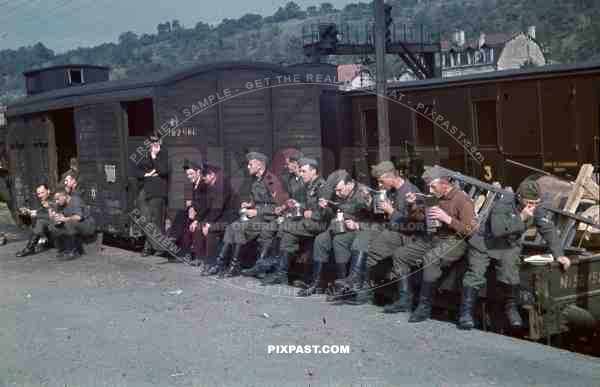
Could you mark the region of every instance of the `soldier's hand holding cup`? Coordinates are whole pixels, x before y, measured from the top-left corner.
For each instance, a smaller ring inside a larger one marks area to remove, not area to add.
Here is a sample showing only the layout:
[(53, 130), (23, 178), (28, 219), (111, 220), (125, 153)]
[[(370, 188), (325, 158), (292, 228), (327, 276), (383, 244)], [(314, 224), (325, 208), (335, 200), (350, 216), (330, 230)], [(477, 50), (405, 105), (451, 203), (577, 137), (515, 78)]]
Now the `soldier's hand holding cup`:
[(407, 203), (412, 204), (416, 203), (416, 197), (417, 197), (416, 193), (412, 192), (408, 192), (405, 197), (407, 202)]
[(394, 212), (394, 208), (392, 203), (390, 200), (386, 199), (387, 200), (381, 201), (378, 204), (378, 208), (383, 211), (387, 214), (389, 215), (393, 213)]

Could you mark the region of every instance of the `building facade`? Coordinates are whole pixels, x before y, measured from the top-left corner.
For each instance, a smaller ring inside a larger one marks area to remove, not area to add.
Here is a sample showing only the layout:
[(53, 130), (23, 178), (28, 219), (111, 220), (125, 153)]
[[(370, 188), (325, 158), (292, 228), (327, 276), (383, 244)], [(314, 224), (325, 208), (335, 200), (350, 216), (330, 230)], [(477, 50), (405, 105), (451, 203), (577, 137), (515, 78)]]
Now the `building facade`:
[(487, 34), (482, 32), (477, 38), (467, 39), (464, 31), (460, 30), (454, 32), (451, 40), (444, 40), (441, 44), (441, 56), (442, 74), (443, 78), (465, 75), (533, 66), (545, 66), (547, 61), (542, 48), (536, 38), (536, 30), (534, 26), (530, 26), (527, 32), (521, 32), (512, 34), (502, 33)]

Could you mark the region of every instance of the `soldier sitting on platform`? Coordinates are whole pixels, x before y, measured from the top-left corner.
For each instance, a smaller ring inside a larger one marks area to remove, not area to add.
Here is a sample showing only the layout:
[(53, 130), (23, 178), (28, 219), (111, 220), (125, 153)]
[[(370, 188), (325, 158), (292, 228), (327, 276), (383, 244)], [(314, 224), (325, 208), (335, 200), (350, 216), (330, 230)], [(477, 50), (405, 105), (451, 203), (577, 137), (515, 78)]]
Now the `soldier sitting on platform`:
[(521, 183), (516, 195), (505, 195), (495, 203), (487, 220), (471, 238), (468, 256), (468, 269), (463, 279), (462, 299), (458, 327), (462, 329), (470, 329), (474, 327), (472, 312), (480, 288), (485, 284), (486, 278), (485, 274), (490, 262), (490, 258), (494, 259), (497, 265), (496, 277), (505, 299), (505, 312), (511, 327), (517, 329), (523, 327), (523, 322), (518, 311), (520, 288), (519, 270), (522, 247), (520, 242), (522, 235), (529, 226), (534, 226), (547, 243), (553, 256), (565, 269), (569, 267), (570, 261), (564, 254), (554, 225), (548, 218), (548, 212), (540, 206), (541, 194), (539, 185), (534, 180), (526, 180)]
[(52, 201), (50, 197), (50, 190), (46, 184), (41, 184), (36, 189), (36, 195), (39, 200), (39, 204), (35, 210), (24, 208), (20, 208), (20, 214), (31, 219), (33, 227), (32, 228), (32, 234), (27, 244), (24, 249), (16, 253), (16, 257), (24, 257), (30, 255), (35, 254), (35, 248), (41, 238), (50, 236), (49, 231), (50, 220), (49, 215), (49, 210), (52, 205)]
[[(338, 201), (334, 206), (337, 212), (336, 219), (332, 221), (329, 229), (321, 233), (315, 238), (313, 258), (313, 281), (310, 287), (299, 292), (298, 296), (302, 297), (309, 296), (313, 293), (319, 291), (323, 266), (330, 261), (332, 252), (335, 259), (336, 275), (339, 280), (347, 277), (347, 266), (352, 254), (352, 247), (361, 229), (361, 224), (365, 224), (371, 220), (371, 196), (367, 187), (355, 181), (346, 170), (336, 170), (329, 175), (326, 184), (326, 192), (334, 192)], [(318, 199), (321, 208), (332, 211), (327, 197)], [(328, 296), (326, 300), (331, 301), (337, 298)]]
[(312, 238), (327, 229), (329, 218), (325, 210), (319, 206), (318, 202), (319, 198), (325, 196), (324, 189), (325, 181), (319, 176), (317, 160), (307, 158), (303, 158), (299, 160), (300, 174), (306, 187), (306, 200), (299, 204), (302, 211), (302, 219), (290, 218), (285, 220), (281, 228), (280, 235), (280, 251), (279, 264), (277, 270), (271, 277), (267, 277), (264, 281), (265, 284), (269, 284), (288, 283), (288, 269), (290, 261), (300, 250), (300, 240), (308, 238)]
[[(392, 197), (378, 203), (378, 210), (384, 213), (388, 223), (386, 229), (367, 231), (369, 243), (363, 245), (356, 259), (353, 260), (349, 276), (345, 279), (336, 281), (336, 285), (342, 286), (348, 291), (361, 289), (365, 281), (365, 277), (369, 270), (385, 259), (391, 259), (395, 250), (405, 245), (416, 238), (417, 232), (423, 232), (425, 228), (423, 223), (410, 218), (406, 197), (408, 193), (420, 193), (419, 189), (401, 175), (391, 161), (384, 161), (371, 167), (371, 175), (377, 179), (379, 187), (385, 189)], [(403, 296), (394, 303), (385, 307), (383, 312), (394, 313), (408, 310), (411, 300), (409, 296), (408, 281), (396, 272), (399, 294)], [(366, 291), (362, 291), (356, 295), (355, 303), (361, 303), (365, 302)]]
[(55, 193), (56, 211), (49, 211), (49, 216), (53, 223), (49, 228), (55, 244), (58, 250), (57, 258), (61, 258), (68, 260), (77, 258), (82, 253), (82, 237), (93, 235), (95, 232), (95, 221), (85, 212), (85, 204), (81, 198), (77, 195), (72, 196), (64, 190), (59, 190)]
[[(434, 167), (425, 172), (423, 177), (433, 195), (439, 199), (439, 204), (426, 209), (428, 218), (439, 223), (436, 227), (436, 231), (424, 238), (417, 238), (394, 252), (395, 267), (400, 277), (399, 281), (406, 281), (411, 267), (418, 267), (423, 270), (423, 279), (420, 290), (418, 306), (410, 316), (408, 322), (419, 322), (428, 319), (431, 314), (434, 295), (437, 290), (437, 282), (442, 274), (441, 269), (442, 265), (448, 265), (461, 259), (467, 250), (467, 244), (465, 240), (476, 226), (474, 207), (473, 203), (466, 193), (450, 183), (450, 176), (441, 169)], [(405, 197), (411, 208), (411, 212), (415, 212), (418, 208), (414, 205), (417, 195), (409, 192)], [(409, 287), (404, 284), (398, 288), (403, 292)], [(401, 293), (400, 298), (406, 298), (406, 295)]]
[[(273, 196), (288, 196), (281, 184), (280, 180), (271, 173), (266, 171), (267, 159), (266, 155), (258, 152), (251, 152), (246, 155), (248, 162), (248, 171), (254, 179), (250, 193), (251, 197), (250, 201), (240, 203), (242, 216), (238, 221), (233, 223), (226, 228), (223, 245), (217, 257), (216, 265), (209, 270), (208, 275), (218, 274), (227, 277), (240, 275), (240, 255), (242, 246), (253, 240), (258, 239), (260, 250), (260, 257), (264, 259), (272, 242), (269, 238), (273, 238), (277, 229), (275, 210), (277, 206)], [(225, 262), (231, 256), (230, 263)]]

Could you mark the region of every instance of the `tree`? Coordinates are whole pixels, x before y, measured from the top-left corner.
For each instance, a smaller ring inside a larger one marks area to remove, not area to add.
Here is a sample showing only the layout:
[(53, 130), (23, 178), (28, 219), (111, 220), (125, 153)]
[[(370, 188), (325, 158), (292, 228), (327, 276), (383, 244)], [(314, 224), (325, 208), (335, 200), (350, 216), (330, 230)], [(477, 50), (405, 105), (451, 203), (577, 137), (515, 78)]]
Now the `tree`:
[(134, 32), (128, 31), (129, 32), (122, 33), (118, 38), (119, 44), (128, 46), (132, 46), (138, 43), (138, 36)]
[(334, 13), (336, 12), (336, 10), (332, 4), (327, 2), (328, 3), (322, 3), (320, 6), (319, 14), (324, 15)]
[(171, 32), (181, 31), (182, 27), (180, 23), (179, 20), (173, 20), (171, 23)]

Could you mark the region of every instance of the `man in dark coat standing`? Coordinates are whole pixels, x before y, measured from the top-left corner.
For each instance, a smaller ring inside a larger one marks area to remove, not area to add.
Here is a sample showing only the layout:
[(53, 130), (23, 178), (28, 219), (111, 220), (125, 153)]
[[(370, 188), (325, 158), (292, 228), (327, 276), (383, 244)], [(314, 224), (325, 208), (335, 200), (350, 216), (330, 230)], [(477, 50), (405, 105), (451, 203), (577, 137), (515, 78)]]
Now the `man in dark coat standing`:
[(168, 195), (168, 157), (166, 149), (162, 147), (160, 138), (156, 136), (151, 136), (146, 140), (149, 147), (148, 151), (141, 160), (137, 163), (137, 177), (143, 181), (143, 187), (138, 197), (138, 205), (143, 218), (145, 219), (145, 223), (140, 225), (146, 234), (146, 239), (142, 255), (143, 257), (159, 253), (164, 254), (164, 249), (153, 236), (160, 238), (164, 232), (165, 206)]

